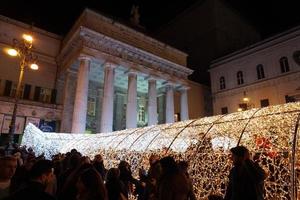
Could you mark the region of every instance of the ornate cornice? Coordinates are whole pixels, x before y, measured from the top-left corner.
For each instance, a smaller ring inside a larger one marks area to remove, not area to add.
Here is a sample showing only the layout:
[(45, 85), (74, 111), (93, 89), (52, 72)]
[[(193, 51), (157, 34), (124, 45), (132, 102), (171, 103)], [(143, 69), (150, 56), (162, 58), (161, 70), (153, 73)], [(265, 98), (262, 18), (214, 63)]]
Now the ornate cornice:
[(78, 30), (76, 30), (70, 40), (62, 50), (58, 60), (64, 65), (68, 60), (72, 58), (74, 53), (79, 52), (84, 48), (94, 50), (100, 54), (106, 54), (125, 61), (125, 62), (134, 63), (152, 70), (158, 71), (164, 73), (177, 77), (181, 79), (187, 79), (187, 76), (191, 74), (194, 71), (184, 66), (179, 65), (155, 55), (145, 51), (109, 37), (102, 34), (81, 26)]

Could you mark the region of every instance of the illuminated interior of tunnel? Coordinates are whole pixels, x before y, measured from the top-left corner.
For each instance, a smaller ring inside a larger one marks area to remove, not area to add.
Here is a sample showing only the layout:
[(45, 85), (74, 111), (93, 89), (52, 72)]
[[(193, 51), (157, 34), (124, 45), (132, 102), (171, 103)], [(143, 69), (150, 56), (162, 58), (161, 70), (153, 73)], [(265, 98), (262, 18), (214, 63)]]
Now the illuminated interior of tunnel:
[(251, 152), (253, 158), (267, 171), (268, 176), (265, 181), (266, 199), (280, 199), (285, 200), (292, 199), (296, 200), (299, 192), (298, 182), (300, 178), (300, 172), (299, 138), (300, 102), (248, 110), (225, 115), (221, 115), (191, 120), (170, 124), (166, 124), (99, 134), (75, 134), (53, 133), (44, 133), (32, 125), (27, 126), (21, 144), (32, 148), (38, 155), (44, 153), (47, 158), (57, 153), (65, 153), (75, 148), (83, 154), (92, 157), (98, 153), (102, 154), (107, 168), (114, 167), (122, 160), (126, 160), (131, 164), (133, 173), (137, 173), (137, 169), (143, 167), (148, 169), (148, 159), (150, 154), (157, 154), (161, 156), (172, 155), (178, 160), (187, 160), (189, 164), (189, 172), (192, 179), (197, 199), (206, 199), (209, 194), (224, 194), (228, 180), (229, 171), (232, 166), (231, 161), (228, 157), (229, 149), (237, 145), (245, 145)]

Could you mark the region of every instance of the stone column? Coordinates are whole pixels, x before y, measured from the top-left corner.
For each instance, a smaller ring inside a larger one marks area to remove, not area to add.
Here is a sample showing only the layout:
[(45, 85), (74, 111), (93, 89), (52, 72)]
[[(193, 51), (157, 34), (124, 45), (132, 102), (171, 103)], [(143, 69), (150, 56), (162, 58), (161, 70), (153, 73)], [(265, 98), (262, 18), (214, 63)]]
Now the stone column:
[(78, 68), (77, 82), (74, 107), (72, 122), (72, 133), (84, 133), (86, 128), (87, 105), (88, 97), (89, 72), (90, 66), (90, 58), (85, 56), (81, 56), (83, 57), (79, 57), (80, 63), (79, 70)]
[(65, 75), (64, 85), (63, 100), (62, 99), (63, 107), (62, 116), (60, 132), (65, 133), (71, 133), (72, 127), (72, 117), (74, 109), (74, 104), (76, 89), (76, 72), (69, 70), (68, 69)]
[(133, 71), (132, 71), (128, 73), (128, 89), (127, 98), (126, 117), (126, 128), (136, 128), (137, 126), (137, 73)]
[(148, 81), (148, 126), (152, 125), (156, 125), (158, 121), (157, 117), (157, 95), (156, 84), (156, 80), (154, 78), (150, 78)]
[(111, 62), (110, 64), (109, 62), (104, 64), (104, 79), (103, 94), (102, 105), (101, 124), (101, 132), (112, 132), (113, 124), (113, 116), (114, 96), (114, 71), (115, 67)]
[(166, 123), (174, 123), (174, 89), (172, 84), (168, 84), (166, 87), (166, 112), (165, 110), (166, 114)]
[(185, 88), (180, 89), (180, 95), (181, 93), (180, 99), (180, 103), (181, 121), (187, 120), (189, 119), (188, 106), (188, 97), (187, 92), (188, 88), (187, 87), (183, 87)]
[(99, 89), (98, 90), (98, 100), (96, 106), (97, 104), (96, 109), (97, 109), (96, 112), (96, 119), (98, 119), (98, 121), (96, 123), (96, 132), (99, 133), (101, 132), (101, 119), (102, 109), (103, 93), (103, 88)]

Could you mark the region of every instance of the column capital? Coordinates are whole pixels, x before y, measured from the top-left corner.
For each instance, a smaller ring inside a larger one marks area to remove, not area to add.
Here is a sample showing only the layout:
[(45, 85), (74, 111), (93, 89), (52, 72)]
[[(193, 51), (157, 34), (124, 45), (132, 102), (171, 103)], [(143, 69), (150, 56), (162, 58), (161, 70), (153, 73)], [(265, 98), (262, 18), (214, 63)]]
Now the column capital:
[(174, 88), (176, 85), (176, 83), (172, 81), (166, 81), (162, 84), (166, 87), (170, 87)]
[(84, 54), (80, 54), (78, 58), (78, 60), (81, 60), (79, 61), (84, 60), (91, 61), (93, 57), (89, 55)]
[(145, 76), (144, 80), (148, 80), (149, 82), (152, 81), (156, 81), (160, 79), (156, 76), (154, 75), (150, 75), (146, 77)]
[(115, 69), (117, 66), (117, 64), (110, 62), (107, 62), (103, 63), (104, 68), (108, 68)]
[(69, 68), (65, 71), (69, 74), (73, 74), (72, 75), (78, 74), (76, 73), (78, 72), (73, 69)]
[(127, 71), (123, 73), (128, 74), (128, 76), (135, 76), (140, 72), (134, 69), (130, 69)]
[(192, 88), (187, 85), (182, 85), (178, 87), (177, 90), (180, 91), (186, 91), (190, 89), (190, 88)]

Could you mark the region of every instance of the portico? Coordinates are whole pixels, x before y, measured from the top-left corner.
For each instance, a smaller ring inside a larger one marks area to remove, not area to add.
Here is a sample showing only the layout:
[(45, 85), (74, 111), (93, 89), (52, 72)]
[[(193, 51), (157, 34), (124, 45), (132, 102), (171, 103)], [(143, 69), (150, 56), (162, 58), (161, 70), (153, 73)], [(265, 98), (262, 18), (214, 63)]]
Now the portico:
[[(90, 10), (85, 10), (65, 39), (62, 50), (58, 58), (60, 65), (59, 76), (64, 77), (65, 82), (70, 86), (65, 88), (64, 106), (62, 124), (63, 131), (75, 133), (93, 130), (92, 132), (109, 132), (129, 128), (135, 128), (140, 126), (153, 125), (158, 124), (158, 118), (162, 118), (165, 120), (159, 123), (169, 123), (174, 122), (174, 91), (180, 91), (181, 97), (181, 119), (185, 120), (188, 119), (187, 80), (187, 76), (193, 72), (186, 67), (186, 54), (156, 40)], [(165, 109), (164, 116), (159, 116), (159, 109)], [(164, 103), (158, 103), (158, 97), (164, 98)], [(71, 128), (65, 120), (71, 121)], [(74, 99), (74, 104), (70, 99), (71, 95)], [(73, 76), (69, 75), (70, 71), (74, 72)]]

